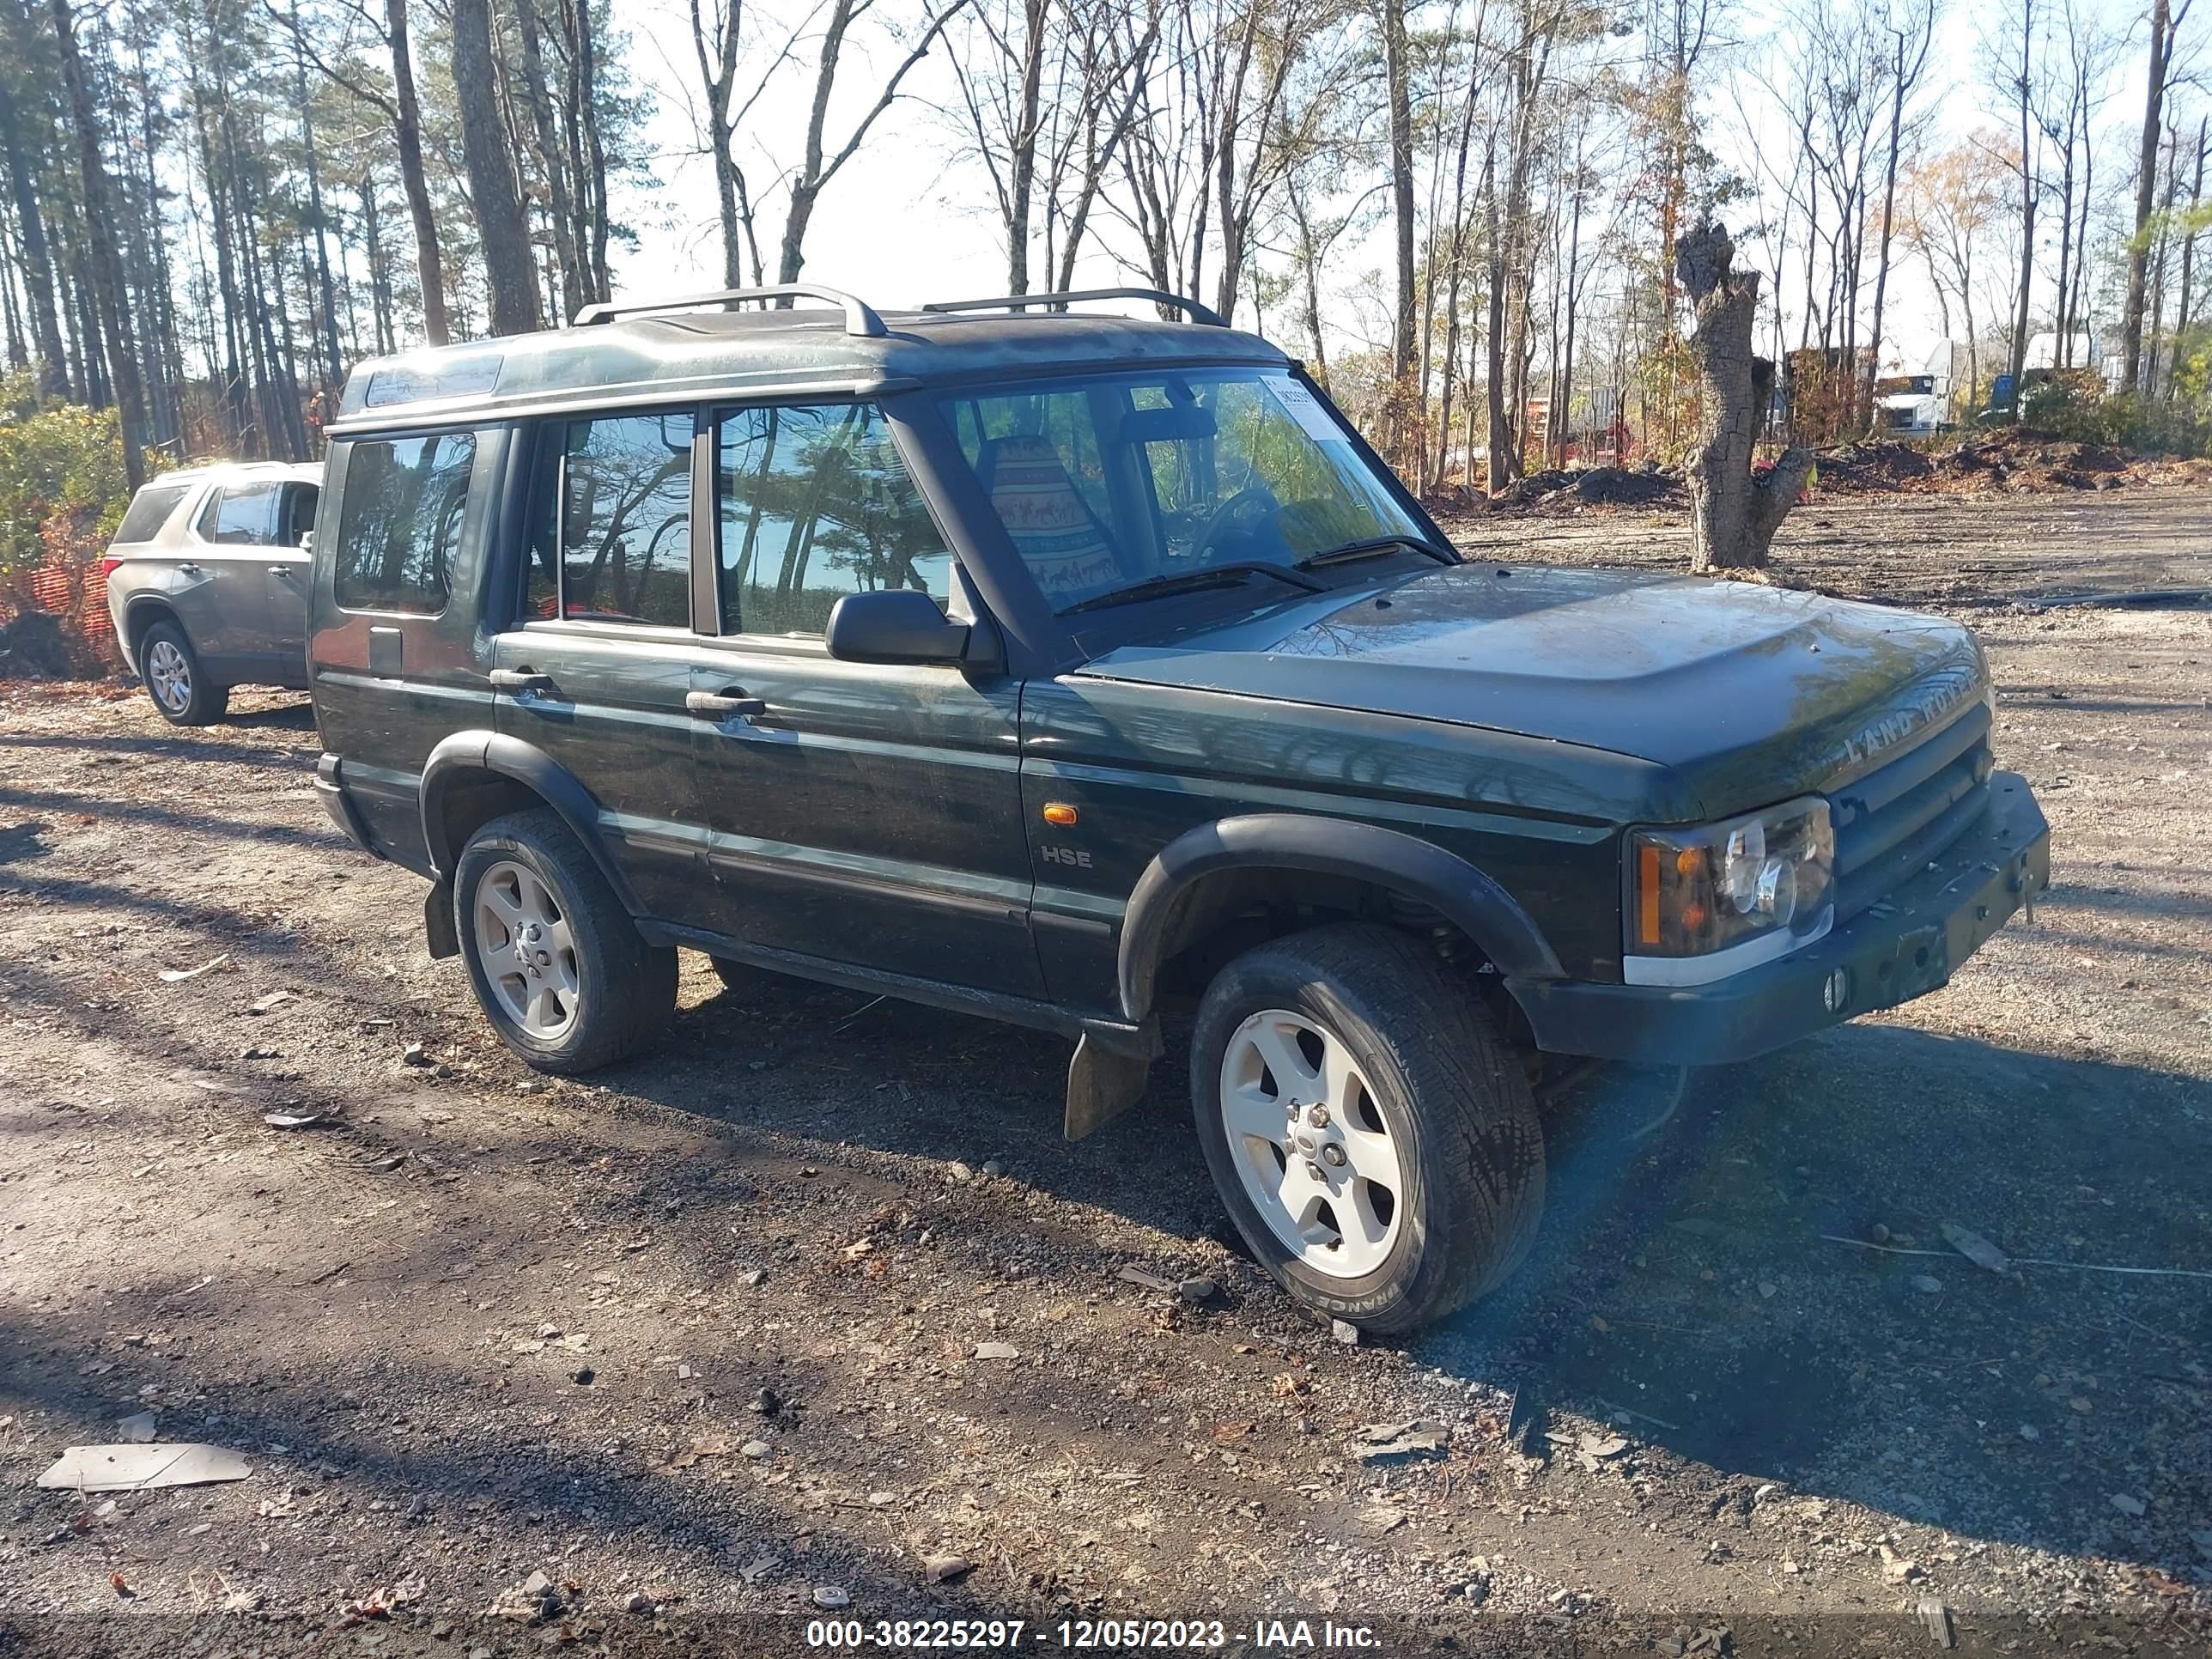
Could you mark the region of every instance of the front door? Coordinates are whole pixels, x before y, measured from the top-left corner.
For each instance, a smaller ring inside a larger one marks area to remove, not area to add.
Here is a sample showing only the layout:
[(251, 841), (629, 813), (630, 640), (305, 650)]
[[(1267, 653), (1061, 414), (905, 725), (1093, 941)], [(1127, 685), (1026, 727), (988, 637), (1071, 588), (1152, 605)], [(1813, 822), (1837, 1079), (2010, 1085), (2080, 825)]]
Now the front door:
[(295, 481), (283, 484), (275, 539), (266, 551), (263, 578), (267, 647), (275, 661), (274, 678), (282, 684), (306, 685), (305, 653), (312, 568), (311, 554), (306, 544), (315, 520), (319, 491), (316, 484)]
[(762, 945), (988, 992), (1038, 997), (1043, 988), (1028, 922), (1030, 881), (1019, 790), (1018, 684), (1002, 677), (972, 678), (954, 667), (890, 667), (834, 661), (821, 642), (830, 610), (843, 593), (904, 586), (948, 598), (953, 562), (906, 471), (880, 410), (864, 403), (733, 409), (715, 423), (714, 526), (721, 633), (690, 671), (700, 785), (710, 828), (712, 928)]

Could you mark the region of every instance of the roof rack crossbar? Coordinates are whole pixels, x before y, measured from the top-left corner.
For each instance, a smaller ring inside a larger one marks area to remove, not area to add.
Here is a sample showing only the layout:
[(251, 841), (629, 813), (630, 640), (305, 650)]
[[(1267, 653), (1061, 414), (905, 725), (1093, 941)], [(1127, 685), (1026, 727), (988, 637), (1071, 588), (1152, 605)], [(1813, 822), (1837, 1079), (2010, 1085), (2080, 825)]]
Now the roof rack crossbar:
[(810, 298), (827, 301), (843, 309), (848, 335), (881, 338), (889, 332), (880, 315), (865, 301), (845, 291), (821, 285), (793, 283), (759, 288), (712, 291), (654, 301), (595, 303), (581, 308), (573, 319), (575, 327), (608, 323), (622, 317), (687, 311), (776, 299)]
[(1227, 328), (1226, 320), (1214, 310), (1194, 300), (1162, 290), (1135, 287), (1115, 287), (1103, 289), (927, 303), (921, 308), (927, 313), (948, 313), (1006, 308), (1024, 310), (1033, 306), (1115, 299), (1143, 300), (1182, 310), (1197, 324)]

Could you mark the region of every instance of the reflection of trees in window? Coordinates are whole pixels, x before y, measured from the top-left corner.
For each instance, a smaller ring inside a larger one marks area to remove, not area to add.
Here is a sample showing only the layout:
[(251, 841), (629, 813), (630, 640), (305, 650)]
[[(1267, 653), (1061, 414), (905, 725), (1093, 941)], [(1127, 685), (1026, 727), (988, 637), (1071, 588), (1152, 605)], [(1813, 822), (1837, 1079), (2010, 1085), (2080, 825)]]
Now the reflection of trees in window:
[(597, 614), (678, 625), (689, 621), (689, 471), (693, 418), (685, 413), (576, 422), (568, 426), (562, 534), (567, 615)]
[(474, 456), (473, 434), (447, 434), (434, 437), (356, 443), (349, 462), (333, 589), (341, 605), (434, 613), (443, 608), (449, 591), (450, 561), (458, 544)]
[(725, 419), (718, 464), (725, 533), (726, 627), (748, 632), (820, 632), (835, 600), (845, 593), (899, 586), (933, 591), (914, 561), (945, 550), (897, 455), (880, 413), (868, 405), (738, 410)]

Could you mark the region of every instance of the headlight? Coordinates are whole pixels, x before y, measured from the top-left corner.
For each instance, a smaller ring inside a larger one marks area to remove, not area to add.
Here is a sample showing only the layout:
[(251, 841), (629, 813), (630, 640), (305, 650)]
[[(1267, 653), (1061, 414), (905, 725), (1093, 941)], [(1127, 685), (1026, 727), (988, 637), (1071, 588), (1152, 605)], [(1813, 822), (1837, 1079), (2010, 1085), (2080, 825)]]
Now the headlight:
[(1628, 945), (1630, 982), (1682, 983), (1712, 978), (1781, 953), (1826, 931), (1832, 920), (1833, 837), (1828, 803), (1820, 797), (1808, 797), (1720, 823), (1686, 830), (1634, 830), (1629, 838), (1631, 909)]

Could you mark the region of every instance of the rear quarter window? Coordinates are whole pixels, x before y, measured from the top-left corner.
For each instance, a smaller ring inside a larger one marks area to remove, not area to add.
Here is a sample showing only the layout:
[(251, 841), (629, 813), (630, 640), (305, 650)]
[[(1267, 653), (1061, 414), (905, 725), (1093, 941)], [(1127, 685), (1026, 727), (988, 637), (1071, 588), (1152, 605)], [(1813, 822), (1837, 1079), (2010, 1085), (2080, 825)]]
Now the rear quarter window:
[(191, 487), (188, 483), (155, 484), (143, 486), (131, 501), (112, 539), (118, 543), (134, 543), (149, 540), (157, 533)]
[(343, 609), (434, 615), (443, 611), (450, 596), (450, 573), (459, 546), (476, 445), (473, 433), (447, 433), (406, 438), (359, 441), (353, 444), (343, 477), (333, 570), (333, 596)]

